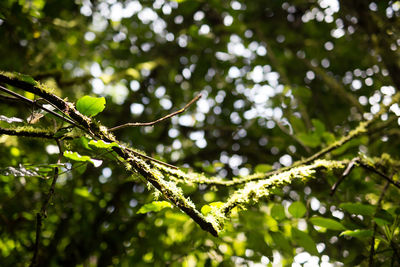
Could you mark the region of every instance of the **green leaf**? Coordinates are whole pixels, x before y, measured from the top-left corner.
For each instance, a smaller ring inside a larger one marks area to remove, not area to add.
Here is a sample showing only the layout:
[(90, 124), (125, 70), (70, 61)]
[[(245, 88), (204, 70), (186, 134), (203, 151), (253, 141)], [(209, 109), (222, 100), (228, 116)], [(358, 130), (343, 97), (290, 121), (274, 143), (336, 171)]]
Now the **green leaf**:
[(356, 203), (343, 203), (339, 205), (340, 208), (352, 214), (357, 214), (367, 216), (373, 216), (375, 212), (375, 206), (371, 205)]
[(205, 215), (209, 214), (211, 211), (211, 207), (208, 205), (204, 205), (203, 207), (202, 205), (201, 212), (204, 216)]
[(268, 164), (260, 164), (256, 165), (256, 166), (254, 170), (257, 173), (265, 173), (271, 170), (272, 170), (272, 166)]
[(102, 163), (102, 161), (101, 160), (93, 159), (88, 156), (83, 156), (76, 152), (68, 151), (64, 151), (63, 156), (64, 154), (64, 157), (74, 161), (81, 162), (88, 162), (92, 163), (95, 167), (99, 167)]
[(105, 107), (106, 101), (104, 97), (97, 98), (95, 97), (88, 96), (84, 96), (77, 101), (76, 107), (81, 114), (88, 116), (94, 116), (103, 111)]
[(378, 218), (373, 218), (373, 219), (376, 223), (378, 226), (383, 227), (383, 226), (391, 224), (390, 222), (384, 219)]
[(377, 211), (374, 217), (377, 218), (381, 219), (389, 223), (390, 225), (393, 221), (393, 217), (388, 211), (381, 209)]
[(328, 145), (329, 144), (333, 144), (331, 143), (335, 142), (336, 138), (335, 138), (334, 134), (333, 134), (329, 132), (324, 132), (322, 136), (322, 137)]
[(83, 162), (91, 162), (91, 158), (88, 156), (81, 156), (79, 153), (70, 151), (64, 151), (63, 155), (67, 158), (74, 161)]
[(309, 147), (314, 148), (319, 146), (321, 142), (320, 138), (317, 134), (313, 133), (307, 133), (304, 132), (296, 134), (296, 137), (305, 145)]
[(219, 201), (215, 202), (214, 202), (207, 204), (209, 205), (204, 205), (201, 209), (202, 214), (206, 215), (211, 212), (213, 207), (218, 208), (219, 208), (224, 205), (224, 203)]
[(81, 188), (76, 188), (74, 189), (74, 193), (78, 195), (91, 201), (96, 201), (96, 197), (90, 192), (89, 191), (86, 187), (79, 187)]
[(296, 218), (300, 218), (304, 216), (307, 210), (303, 203), (298, 201), (299, 202), (294, 202), (289, 206), (288, 210), (291, 215)]
[(357, 229), (355, 230), (348, 230), (344, 231), (339, 235), (341, 236), (345, 235), (361, 239), (367, 238), (372, 236), (373, 235), (373, 231), (371, 230), (365, 230)]
[(306, 132), (306, 127), (302, 120), (302, 119), (299, 118), (295, 116), (291, 116), (289, 120), (294, 132), (296, 133), (305, 132)]
[(305, 250), (314, 255), (318, 255), (318, 251), (317, 251), (315, 242), (312, 239), (308, 234), (295, 228), (292, 228), (291, 230), (292, 238), (297, 244), (305, 249)]
[(118, 146), (118, 144), (114, 142), (110, 143), (106, 142), (102, 140), (90, 140), (88, 144), (92, 147), (101, 149), (105, 149), (113, 147)]
[(271, 232), (269, 233), (276, 246), (285, 252), (289, 253), (287, 254), (292, 254), (293, 252), (293, 248), (286, 237), (280, 232)]
[(312, 224), (317, 226), (326, 228), (332, 230), (344, 230), (346, 229), (341, 223), (329, 218), (317, 217), (313, 217), (308, 220), (312, 223)]
[(322, 136), (325, 131), (325, 126), (320, 120), (316, 119), (312, 119), (312, 123), (315, 129), (315, 133), (319, 136)]
[(25, 82), (30, 84), (32, 85), (36, 85), (36, 81), (31, 76), (24, 74), (22, 74), (17, 72), (13, 72), (13, 73), (17, 79), (18, 79)]
[(153, 202), (143, 205), (137, 212), (138, 214), (142, 214), (150, 212), (156, 212), (160, 211), (165, 208), (172, 208), (173, 206), (170, 202), (164, 201), (153, 201)]
[(286, 217), (284, 207), (280, 204), (274, 204), (271, 209), (271, 215), (273, 218), (277, 220), (281, 220), (285, 218)]

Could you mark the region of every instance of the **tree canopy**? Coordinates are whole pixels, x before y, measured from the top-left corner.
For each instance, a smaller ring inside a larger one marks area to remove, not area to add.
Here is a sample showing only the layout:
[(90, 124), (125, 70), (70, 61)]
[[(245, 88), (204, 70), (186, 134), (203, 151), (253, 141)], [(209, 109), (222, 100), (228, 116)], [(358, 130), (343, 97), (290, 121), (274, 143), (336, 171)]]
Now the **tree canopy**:
[(250, 266), (255, 264), (285, 266), (394, 266), (400, 264), (399, 205), (400, 91), (400, 1), (333, 0), (249, 1), (158, 0), (154, 1), (123, 0), (1, 0), (0, 5), (0, 183), (0, 261), (3, 266)]

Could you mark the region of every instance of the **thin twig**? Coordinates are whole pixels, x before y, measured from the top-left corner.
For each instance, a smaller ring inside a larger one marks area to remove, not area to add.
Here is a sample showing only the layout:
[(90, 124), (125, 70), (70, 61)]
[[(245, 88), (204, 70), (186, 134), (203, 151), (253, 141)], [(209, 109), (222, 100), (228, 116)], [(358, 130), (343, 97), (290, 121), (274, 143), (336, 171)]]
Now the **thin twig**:
[(113, 131), (121, 129), (128, 127), (148, 126), (152, 126), (165, 120), (172, 117), (184, 112), (194, 103), (200, 99), (202, 95), (200, 94), (199, 94), (189, 102), (182, 108), (178, 110), (163, 117), (151, 122), (147, 122), (141, 123), (142, 122), (134, 123), (128, 123), (111, 128), (107, 129), (110, 131)]
[(357, 157), (353, 159), (352, 159), (347, 166), (345, 170), (342, 174), (342, 175), (336, 183), (332, 186), (330, 194), (332, 197), (339, 186), (343, 181), (350, 173), (352, 169), (353, 169), (356, 164), (356, 162), (360, 159)]
[(285, 127), (279, 120), (275, 119), (274, 120), (277, 125), (282, 131), (283, 132), (289, 136), (303, 147), (307, 153), (311, 153), (311, 152), (310, 148), (306, 146), (303, 142), (292, 133), (285, 128)]
[(70, 119), (61, 115), (38, 104), (34, 101), (25, 97), (6, 88), (0, 85), (0, 90), (11, 95), (15, 96), (15, 97), (20, 99), (37, 107), (59, 118), (77, 127), (82, 129), (83, 128)]
[(400, 189), (400, 183), (397, 181), (395, 181), (391, 178), (382, 172), (375, 168), (375, 167), (368, 164), (367, 164), (361, 160), (359, 160), (359, 164), (364, 168), (376, 174), (377, 174), (395, 186)]
[(135, 155), (149, 160), (157, 163), (168, 167), (174, 169), (179, 169), (179, 168), (175, 166), (164, 162), (148, 156), (133, 150), (134, 149), (127, 149)]
[[(54, 174), (52, 182), (49, 191), (46, 196), (45, 201), (44, 201), (40, 210), (41, 211), (36, 214), (36, 236), (34, 248), (34, 253), (31, 262), (30, 267), (37, 266), (38, 266), (38, 256), (40, 244), (41, 234), (42, 231), (43, 219), (47, 217), (47, 208), (53, 196), (55, 191), (55, 187), (59, 174), (59, 168), (55, 166), (54, 170)], [(56, 140), (59, 150), (59, 156), (57, 161), (57, 165), (61, 163), (61, 159), (63, 155), (63, 152), (60, 140)]]
[[(376, 254), (375, 251), (375, 238), (377, 230), (378, 230), (376, 222), (374, 221), (373, 225), (374, 229), (373, 231), (373, 235), (371, 239), (370, 253), (369, 256), (369, 265), (367, 265), (373, 267), (374, 255)], [(376, 206), (376, 212), (380, 208), (382, 201), (386, 192), (389, 187), (390, 182), (386, 182), (386, 183), (381, 193)]]

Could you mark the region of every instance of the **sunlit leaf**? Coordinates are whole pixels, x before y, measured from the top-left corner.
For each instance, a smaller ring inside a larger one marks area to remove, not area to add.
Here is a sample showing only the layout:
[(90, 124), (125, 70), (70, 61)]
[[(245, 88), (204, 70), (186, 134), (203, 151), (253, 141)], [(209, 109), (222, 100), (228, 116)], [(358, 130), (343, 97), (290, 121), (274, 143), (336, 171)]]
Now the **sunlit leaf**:
[(105, 107), (106, 101), (104, 97), (100, 97), (100, 98), (88, 96), (84, 96), (77, 101), (76, 106), (76, 107), (81, 114), (88, 116), (94, 116), (103, 111)]
[(74, 189), (74, 193), (78, 195), (91, 201), (95, 201), (96, 199), (96, 197), (90, 192), (89, 192), (88, 188), (84, 187), (79, 187), (81, 188), (76, 188)]
[(94, 159), (88, 156), (83, 156), (76, 152), (68, 151), (64, 151), (63, 156), (64, 154), (64, 157), (74, 161), (81, 162), (89, 162), (93, 164), (96, 167), (100, 166), (102, 162), (101, 160)]
[(259, 164), (255, 167), (254, 171), (257, 173), (265, 173), (271, 170), (272, 170), (272, 166), (268, 164)]
[(296, 134), (296, 137), (305, 145), (312, 148), (318, 147), (320, 144), (320, 137), (314, 133), (307, 133), (304, 132)]
[(365, 204), (355, 203), (342, 203), (338, 206), (342, 209), (352, 214), (356, 214), (363, 215), (371, 216), (374, 215), (376, 208), (375, 206)]
[(25, 121), (24, 120), (16, 117), (7, 117), (3, 115), (0, 115), (0, 121), (4, 121), (8, 123), (21, 122)]
[(373, 235), (373, 231), (371, 230), (365, 230), (357, 229), (355, 230), (348, 230), (344, 231), (339, 235), (341, 236), (345, 235), (346, 236), (356, 237), (357, 238), (362, 239), (371, 237)]
[(314, 255), (318, 255), (318, 252), (316, 248), (316, 245), (312, 238), (306, 233), (295, 228), (291, 228), (291, 232), (293, 240), (300, 246), (304, 248), (305, 250)]
[[(270, 235), (274, 242), (276, 246), (283, 250), (285, 252), (292, 254), (293, 250), (293, 246), (290, 243), (287, 237), (286, 237), (280, 232), (269, 232)], [(312, 247), (311, 250), (313, 250)]]
[(142, 214), (150, 212), (157, 212), (162, 210), (163, 209), (168, 208), (172, 208), (173, 206), (170, 202), (164, 201), (153, 201), (153, 202), (143, 205), (137, 212), (138, 214)]
[(273, 218), (277, 220), (281, 220), (285, 218), (286, 217), (284, 207), (280, 204), (274, 204), (271, 209), (271, 215)]
[(88, 144), (90, 144), (88, 145), (95, 148), (104, 149), (111, 148), (115, 146), (118, 146), (115, 142), (109, 143), (102, 140), (90, 140)]
[(326, 228), (332, 230), (345, 230), (346, 228), (339, 222), (335, 220), (328, 218), (319, 217), (317, 216), (318, 217), (313, 217), (308, 220), (313, 224), (313, 225)]
[(300, 218), (304, 216), (307, 211), (307, 210), (303, 203), (301, 202), (294, 202), (289, 206), (288, 210), (291, 215), (296, 218)]

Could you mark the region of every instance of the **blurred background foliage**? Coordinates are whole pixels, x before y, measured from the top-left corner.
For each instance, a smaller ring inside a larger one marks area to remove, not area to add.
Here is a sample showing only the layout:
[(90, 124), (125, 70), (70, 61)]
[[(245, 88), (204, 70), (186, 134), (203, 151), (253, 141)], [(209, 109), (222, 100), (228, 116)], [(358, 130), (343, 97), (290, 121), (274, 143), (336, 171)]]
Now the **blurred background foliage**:
[[(378, 112), (380, 103), (388, 103), (400, 86), (399, 29), (400, 1), (349, 1), (325, 0), (267, 1), (212, 1), (62, 0), (1, 0), (0, 5), (0, 69), (27, 74), (55, 89), (56, 94), (73, 102), (85, 95), (106, 97), (106, 109), (95, 118), (110, 128), (128, 122), (152, 121), (182, 107), (200, 91), (204, 96), (187, 112), (152, 127), (125, 128), (116, 132), (118, 138), (136, 148), (174, 165), (226, 178), (277, 169), (313, 154), (356, 127), (359, 122)], [(387, 185), (381, 177), (355, 168), (331, 197), (330, 189), (342, 173), (322, 172), (307, 185), (299, 182), (275, 191), (274, 196), (234, 215), (218, 239), (203, 231), (187, 216), (175, 208), (164, 208), (158, 212), (136, 213), (142, 206), (154, 200), (153, 189), (127, 174), (124, 167), (105, 157), (101, 166), (75, 164), (66, 166), (57, 183), (55, 197), (48, 209), (48, 216), (44, 222), (39, 259), (41, 266), (250, 266), (274, 264), (278, 266), (341, 266), (368, 265), (374, 247), (373, 261), (378, 266), (400, 265), (398, 189)], [(35, 214), (40, 207), (52, 181), (40, 178), (58, 159), (58, 149), (54, 141), (2, 135), (0, 139), (0, 261), (2, 266), (29, 266), (35, 240)], [(330, 154), (334, 159), (353, 159), (360, 152), (374, 158), (387, 154), (381, 171), (396, 179), (397, 164), (385, 164), (399, 157), (399, 131), (397, 118), (400, 108), (396, 103), (366, 135), (356, 139)], [(25, 125), (34, 108), (0, 95), (1, 126)], [(199, 209), (206, 204), (225, 200), (236, 188), (188, 185), (183, 188)], [(87, 154), (79, 138), (65, 145)], [(53, 128), (52, 119), (45, 116), (34, 125)], [(29, 169), (43, 173), (30, 173)]]

